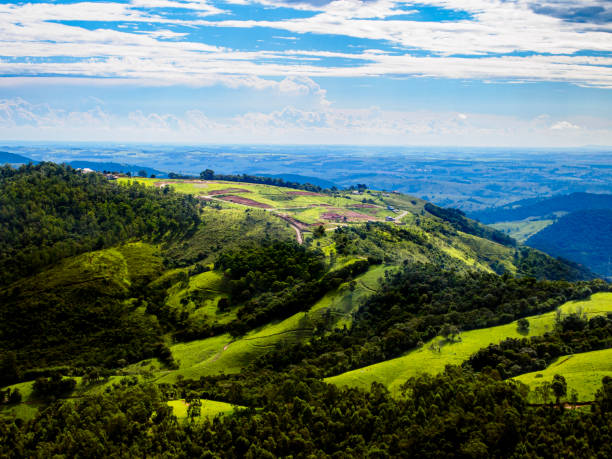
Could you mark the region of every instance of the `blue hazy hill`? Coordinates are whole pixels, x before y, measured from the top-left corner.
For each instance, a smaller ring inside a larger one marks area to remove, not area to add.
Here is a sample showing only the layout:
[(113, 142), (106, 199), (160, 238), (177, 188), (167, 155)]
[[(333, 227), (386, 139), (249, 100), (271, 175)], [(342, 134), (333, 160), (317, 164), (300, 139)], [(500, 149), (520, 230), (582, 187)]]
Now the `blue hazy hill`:
[(0, 164), (19, 164), (38, 163), (38, 161), (33, 160), (27, 157), (21, 155), (3, 151), (0, 151)]
[(74, 168), (88, 168), (93, 170), (102, 172), (103, 171), (123, 173), (130, 173), (133, 175), (137, 175), (139, 171), (144, 170), (149, 177), (152, 173), (158, 177), (167, 178), (167, 173), (150, 167), (113, 162), (103, 162), (80, 160), (74, 160), (67, 163)]

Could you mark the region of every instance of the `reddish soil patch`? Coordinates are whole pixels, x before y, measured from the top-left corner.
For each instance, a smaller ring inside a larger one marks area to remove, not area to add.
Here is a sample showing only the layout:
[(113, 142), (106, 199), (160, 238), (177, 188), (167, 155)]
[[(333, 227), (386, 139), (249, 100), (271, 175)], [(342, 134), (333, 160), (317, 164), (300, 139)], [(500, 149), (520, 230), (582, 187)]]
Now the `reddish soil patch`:
[(227, 189), (213, 190), (209, 192), (209, 194), (210, 195), (231, 194), (229, 193), (251, 193), (251, 191), (245, 189), (237, 188), (225, 188)]
[(303, 231), (308, 230), (309, 226), (309, 225), (292, 217), (285, 214), (276, 214), (278, 217), (284, 220)]
[(326, 212), (321, 215), (321, 218), (328, 220), (343, 220), (346, 216), (346, 219), (350, 221), (369, 220), (374, 220), (374, 217), (356, 212), (351, 211), (347, 211), (342, 214), (337, 213), (333, 212)]
[(302, 191), (289, 191), (285, 193), (289, 195), (302, 196), (323, 196), (322, 194), (314, 192)]
[(232, 195), (220, 196), (219, 199), (252, 207), (267, 208), (271, 208), (272, 206), (246, 198), (238, 196)]

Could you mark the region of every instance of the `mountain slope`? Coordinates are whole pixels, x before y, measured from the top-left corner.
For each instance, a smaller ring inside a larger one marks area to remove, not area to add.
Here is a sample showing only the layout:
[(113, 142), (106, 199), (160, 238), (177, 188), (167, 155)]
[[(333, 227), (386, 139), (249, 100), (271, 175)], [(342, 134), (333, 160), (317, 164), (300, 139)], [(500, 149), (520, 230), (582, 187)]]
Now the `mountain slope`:
[(588, 267), (603, 276), (612, 276), (610, 261), (612, 254), (612, 209), (603, 209), (599, 210), (585, 210), (573, 212), (560, 218), (557, 222), (543, 229), (528, 239), (525, 244), (543, 251), (554, 256), (559, 256), (576, 262)]
[(538, 219), (544, 219), (558, 212), (571, 212), (583, 210), (606, 209), (612, 209), (612, 194), (597, 194), (578, 192), (567, 195), (561, 195), (548, 198), (531, 199), (514, 202), (501, 207), (497, 207), (469, 213), (470, 217), (478, 220), (486, 224), (502, 222), (506, 222), (523, 220), (530, 217), (538, 217)]
[(5, 164), (22, 164), (37, 163), (37, 161), (31, 159), (21, 155), (13, 153), (8, 152), (0, 151), (0, 165)]

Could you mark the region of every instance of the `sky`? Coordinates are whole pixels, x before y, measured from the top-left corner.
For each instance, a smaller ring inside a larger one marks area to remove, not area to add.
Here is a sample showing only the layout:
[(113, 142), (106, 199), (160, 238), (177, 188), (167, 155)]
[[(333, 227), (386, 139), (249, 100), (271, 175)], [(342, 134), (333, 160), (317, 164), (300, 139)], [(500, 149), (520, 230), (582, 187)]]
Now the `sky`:
[(41, 0), (19, 1), (0, 1), (0, 140), (152, 142), (194, 144), (314, 144), (551, 147), (612, 146), (612, 0), (423, 0), (418, 2), (387, 0)]

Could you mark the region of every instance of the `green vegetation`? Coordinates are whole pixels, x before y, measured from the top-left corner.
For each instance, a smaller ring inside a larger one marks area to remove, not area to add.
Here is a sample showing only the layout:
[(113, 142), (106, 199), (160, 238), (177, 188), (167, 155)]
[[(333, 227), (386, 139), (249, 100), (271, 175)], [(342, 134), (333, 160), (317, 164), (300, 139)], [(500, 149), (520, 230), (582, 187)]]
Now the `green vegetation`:
[(489, 226), (507, 234), (521, 243), (523, 243), (532, 236), (553, 223), (553, 219), (534, 220), (530, 218), (529, 219), (517, 221), (495, 223), (490, 225)]
[[(205, 418), (212, 419), (219, 416), (233, 413), (237, 407), (228, 403), (220, 402), (212, 400), (200, 399), (201, 407), (200, 417)], [(183, 399), (181, 400), (177, 400), (169, 401), (168, 404), (173, 410), (173, 415), (177, 417), (180, 420), (187, 418), (188, 414), (189, 403)]]
[(0, 286), (6, 285), (22, 276), (30, 274), (62, 258), (85, 252), (110, 246), (134, 237), (139, 237), (155, 241), (171, 239), (187, 234), (199, 224), (195, 199), (189, 196), (177, 195), (168, 190), (158, 190), (136, 184), (120, 186), (107, 180), (99, 174), (82, 174), (66, 166), (60, 166), (50, 163), (43, 163), (38, 165), (26, 165), (16, 170), (6, 166), (0, 167), (0, 232), (3, 236), (0, 242)]
[(612, 243), (610, 236), (612, 232), (612, 209), (601, 209), (599, 210), (582, 210), (571, 213), (560, 218), (553, 224), (527, 239), (526, 244), (553, 255), (565, 258), (584, 265), (603, 276), (612, 276), (612, 265), (609, 260), (612, 252)]
[[(553, 331), (558, 318), (557, 311), (552, 311), (547, 313), (529, 317), (530, 328), (527, 334), (522, 333), (517, 327), (518, 321), (499, 326), (467, 331), (461, 333), (458, 340), (450, 340), (439, 336), (423, 344), (420, 348), (410, 351), (404, 356), (361, 368), (326, 379), (326, 381), (340, 386), (358, 387), (366, 390), (373, 382), (380, 383), (396, 393), (403, 382), (410, 378), (424, 372), (435, 374), (442, 372), (447, 365), (460, 365), (479, 350), (488, 346), (492, 343), (499, 343), (508, 338), (521, 338), (525, 336), (537, 336)], [(580, 311), (583, 316), (590, 317), (607, 313), (612, 313), (612, 293), (601, 293), (593, 296), (589, 301), (570, 301), (559, 307), (561, 317)]]
[(595, 395), (601, 386), (601, 381), (606, 376), (612, 378), (612, 349), (607, 349), (577, 354), (559, 356), (555, 363), (543, 370), (521, 375), (514, 379), (528, 385), (530, 389), (530, 400), (535, 403), (542, 403), (547, 402), (540, 398), (536, 388), (546, 382), (552, 382), (554, 375), (558, 374), (563, 376), (567, 382), (568, 392), (568, 397), (564, 397), (564, 401), (570, 401), (569, 395), (572, 389), (576, 391), (578, 401), (591, 401), (595, 399)]
[[(612, 379), (607, 379), (612, 338), (612, 294), (608, 283), (591, 279), (589, 271), (514, 243), (451, 209), (441, 209), (416, 198), (370, 190), (360, 184), (355, 190), (320, 192), (244, 181), (249, 176), (231, 177), (237, 181), (132, 179), (110, 184), (96, 174), (80, 174), (68, 168), (45, 164), (7, 171), (2, 190), (7, 202), (17, 202), (3, 223), (8, 228), (27, 225), (26, 234), (33, 234), (44, 215), (71, 217), (62, 196), (86, 196), (94, 208), (89, 227), (43, 224), (49, 242), (16, 243), (11, 262), (30, 249), (44, 253), (62, 243), (77, 247), (31, 273), (18, 274), (0, 290), (0, 456), (247, 457), (514, 456), (551, 456), (607, 454), (612, 420)], [(551, 405), (532, 407), (528, 402), (547, 392), (561, 401), (577, 397), (572, 384), (586, 383), (580, 395), (593, 401), (591, 410), (561, 410)], [(36, 197), (57, 182), (55, 190), (30, 222), (24, 209), (38, 209)], [(536, 384), (531, 392), (511, 378), (528, 380), (534, 370), (533, 380), (546, 381), (545, 390)], [(103, 238), (99, 249), (80, 242), (92, 235)], [(134, 221), (150, 210), (143, 232)], [(108, 220), (125, 230), (106, 234)], [(101, 188), (98, 202), (92, 190)]]

